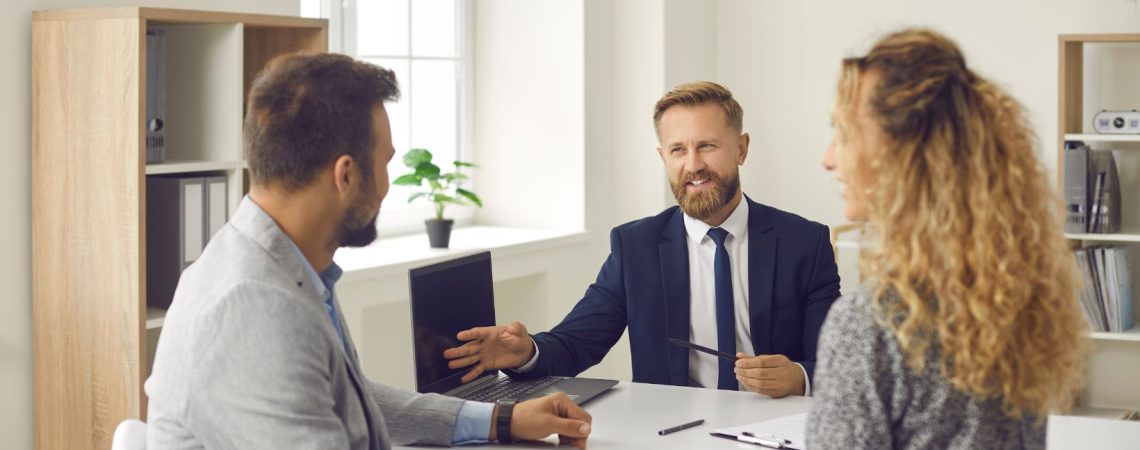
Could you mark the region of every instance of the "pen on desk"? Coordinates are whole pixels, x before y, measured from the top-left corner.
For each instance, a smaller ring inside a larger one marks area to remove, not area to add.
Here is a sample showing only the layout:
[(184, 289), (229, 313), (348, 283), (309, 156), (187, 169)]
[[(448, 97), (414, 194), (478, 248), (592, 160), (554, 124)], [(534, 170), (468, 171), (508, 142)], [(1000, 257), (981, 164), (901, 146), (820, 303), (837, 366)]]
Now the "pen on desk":
[(741, 435), (736, 437), (738, 441), (760, 445), (766, 447), (780, 449), (785, 448), (785, 443), (766, 438), (751, 436)]
[(698, 426), (704, 423), (703, 419), (698, 420), (676, 426), (664, 429), (659, 431), (658, 434), (662, 436), (679, 431)]
[(780, 442), (786, 445), (791, 444), (791, 440), (781, 438), (769, 433), (758, 434), (747, 431), (743, 431), (742, 435), (750, 437), (756, 437), (767, 438), (775, 441)]

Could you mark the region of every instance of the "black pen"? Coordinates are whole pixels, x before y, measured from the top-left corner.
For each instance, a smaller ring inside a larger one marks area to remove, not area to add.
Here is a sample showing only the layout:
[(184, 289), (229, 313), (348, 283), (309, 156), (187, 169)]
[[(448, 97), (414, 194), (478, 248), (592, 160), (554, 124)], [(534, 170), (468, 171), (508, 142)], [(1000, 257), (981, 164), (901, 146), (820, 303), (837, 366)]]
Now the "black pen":
[(659, 431), (658, 434), (662, 436), (679, 431), (698, 426), (704, 423), (704, 419), (700, 419), (695, 421), (672, 427)]
[(715, 350), (679, 339), (675, 338), (668, 338), (669, 342), (676, 345), (709, 354), (725, 360), (734, 361), (740, 359), (735, 355)]

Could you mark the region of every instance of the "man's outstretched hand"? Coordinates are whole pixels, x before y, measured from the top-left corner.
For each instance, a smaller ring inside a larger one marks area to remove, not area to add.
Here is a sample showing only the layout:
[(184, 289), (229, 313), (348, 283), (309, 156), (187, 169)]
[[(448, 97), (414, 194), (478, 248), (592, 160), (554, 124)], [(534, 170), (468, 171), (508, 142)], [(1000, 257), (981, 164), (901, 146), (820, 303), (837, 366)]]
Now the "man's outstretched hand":
[(462, 382), (466, 383), (475, 379), (486, 370), (505, 369), (514, 369), (525, 365), (534, 355), (535, 350), (534, 343), (523, 324), (517, 321), (505, 326), (478, 327), (459, 332), (457, 338), (461, 341), (466, 341), (463, 345), (445, 350), (443, 354), (450, 368), (455, 369), (474, 366), (462, 377)]

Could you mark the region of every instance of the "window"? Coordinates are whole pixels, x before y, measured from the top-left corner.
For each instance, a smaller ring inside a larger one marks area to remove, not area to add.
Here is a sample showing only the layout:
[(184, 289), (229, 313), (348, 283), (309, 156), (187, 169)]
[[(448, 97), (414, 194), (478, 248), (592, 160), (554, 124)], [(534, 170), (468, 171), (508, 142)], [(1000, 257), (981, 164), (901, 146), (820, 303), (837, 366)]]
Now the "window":
[[(426, 148), (433, 153), (435, 162), (445, 171), (451, 170), (451, 162), (457, 159), (472, 160), (466, 126), (466, 110), (469, 106), (468, 12), (466, 0), (301, 0), (302, 16), (330, 18), (330, 50), (338, 51), (392, 70), (396, 73), (402, 93), (400, 100), (387, 105), (397, 154), (388, 167), (392, 180), (407, 170), (402, 161), (403, 154), (412, 148)], [(422, 220), (431, 216), (433, 209), (426, 203), (407, 204), (407, 199), (412, 189), (401, 186), (392, 186), (382, 208), (381, 235), (388, 235), (422, 231)], [(470, 223), (473, 213), (470, 209), (450, 206), (445, 214), (461, 223)]]

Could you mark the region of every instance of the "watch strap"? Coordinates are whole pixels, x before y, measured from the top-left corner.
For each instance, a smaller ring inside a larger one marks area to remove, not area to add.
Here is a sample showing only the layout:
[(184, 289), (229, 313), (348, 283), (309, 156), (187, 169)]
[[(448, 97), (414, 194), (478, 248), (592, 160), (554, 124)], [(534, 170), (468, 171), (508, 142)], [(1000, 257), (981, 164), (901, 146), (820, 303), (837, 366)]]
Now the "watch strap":
[(516, 400), (500, 400), (497, 402), (498, 410), (496, 417), (496, 427), (497, 439), (500, 443), (509, 444), (513, 442), (511, 431), (511, 422), (513, 413), (513, 409), (517, 401)]

